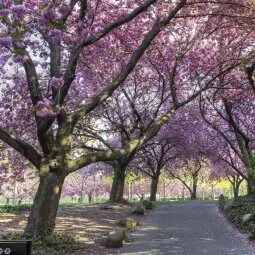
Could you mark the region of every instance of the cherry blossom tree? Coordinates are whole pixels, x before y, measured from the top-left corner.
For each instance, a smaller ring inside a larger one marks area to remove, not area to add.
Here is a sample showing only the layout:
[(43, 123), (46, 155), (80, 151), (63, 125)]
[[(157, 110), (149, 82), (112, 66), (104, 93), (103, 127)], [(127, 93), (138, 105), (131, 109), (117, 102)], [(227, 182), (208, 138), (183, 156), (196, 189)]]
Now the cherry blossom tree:
[[(238, 64), (233, 57), (222, 60), (224, 67), (219, 69), (219, 62), (213, 60), (221, 54), (209, 54), (206, 50), (199, 55), (194, 49), (187, 57), (186, 52), (172, 58), (171, 74), (170, 87), (172, 103), (139, 139), (133, 139), (123, 147), (114, 150), (78, 153), (73, 138), (74, 128), (81, 122), (85, 122), (90, 113), (112, 96), (115, 90), (122, 85), (135, 68), (138, 62), (143, 62), (143, 57), (150, 49), (152, 42), (159, 46), (166, 40), (172, 49), (177, 47), (169, 36), (169, 30), (175, 38), (184, 36), (181, 26), (189, 30), (196, 21), (196, 27), (203, 26), (208, 29), (207, 38), (212, 36), (214, 20), (204, 16), (232, 16), (231, 13), (234, 9), (239, 17), (244, 9), (243, 4), (227, 4), (228, 8), (224, 8), (225, 0), (221, 3), (182, 0), (165, 4), (155, 0), (135, 1), (83, 1), (79, 0), (61, 1), (39, 1), (27, 0), (21, 1), (3, 0), (0, 5), (1, 34), (0, 39), (2, 72), (0, 77), (2, 86), (1, 93), (1, 116), (5, 116), (0, 121), (0, 139), (20, 153), (38, 169), (40, 181), (25, 232), (36, 236), (42, 236), (51, 233), (54, 229), (58, 205), (64, 181), (67, 175), (92, 163), (102, 161), (112, 161), (131, 154), (156, 134), (172, 115), (178, 109), (212, 86), (217, 78), (235, 68)], [(199, 67), (201, 70), (199, 86), (191, 86), (189, 80), (193, 79)], [(183, 62), (187, 63), (177, 73), (177, 65)], [(202, 50), (201, 45), (194, 44), (192, 48)], [(210, 48), (207, 42), (203, 48)], [(154, 65), (162, 60), (157, 59)], [(119, 44), (124, 46), (119, 48)]]
[(166, 165), (170, 161), (174, 159), (178, 156), (178, 151), (176, 147), (178, 147), (178, 141), (171, 137), (167, 137), (163, 131), (167, 131), (164, 128), (159, 135), (162, 139), (158, 139), (158, 137), (144, 146), (136, 157), (139, 157), (138, 163), (136, 160), (136, 168), (141, 171), (147, 175), (151, 178), (150, 195), (150, 201), (156, 201), (156, 197), (159, 179), (160, 175), (162, 171)]
[(206, 123), (212, 127), (225, 141), (230, 150), (228, 153), (228, 159), (222, 159), (234, 168), (242, 175), (233, 162), (236, 156), (245, 166), (247, 177), (243, 176), (248, 181), (248, 193), (250, 194), (254, 193), (254, 131), (254, 116), (253, 111), (254, 105), (253, 98), (246, 94), (246, 92), (241, 89), (234, 89), (236, 93), (233, 98), (227, 96), (228, 93), (221, 94), (213, 92), (212, 95), (207, 95), (205, 99), (201, 101), (201, 113)]

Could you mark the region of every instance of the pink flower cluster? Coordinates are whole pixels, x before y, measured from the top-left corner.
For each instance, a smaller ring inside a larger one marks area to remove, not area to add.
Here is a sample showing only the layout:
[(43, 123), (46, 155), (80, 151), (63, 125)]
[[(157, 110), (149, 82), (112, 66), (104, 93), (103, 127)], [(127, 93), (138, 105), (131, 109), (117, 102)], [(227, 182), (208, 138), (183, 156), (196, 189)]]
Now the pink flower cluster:
[(58, 17), (58, 16), (54, 9), (50, 8), (46, 8), (43, 12), (42, 14), (43, 18), (47, 20), (52, 21), (56, 20)]
[(26, 9), (24, 5), (12, 5), (11, 8), (11, 12), (16, 16), (19, 18), (23, 18), (24, 17), (26, 13)]
[(63, 85), (63, 81), (64, 83), (63, 78), (52, 77), (50, 83), (50, 84), (53, 88), (58, 89), (62, 87)]
[(47, 8), (42, 12), (42, 16), (39, 20), (39, 24), (42, 26), (48, 25), (52, 22), (58, 19), (58, 15), (54, 9), (52, 8)]
[(24, 62), (24, 58), (20, 55), (15, 56), (13, 58), (13, 62), (16, 63), (23, 63)]
[(12, 38), (10, 37), (2, 37), (4, 38), (0, 38), (0, 47), (10, 47), (12, 43)]
[(53, 39), (60, 40), (61, 38), (61, 30), (57, 29), (53, 28), (55, 29), (50, 30), (49, 34)]
[(37, 105), (39, 108), (40, 109), (36, 111), (36, 115), (39, 117), (53, 117), (57, 116), (60, 112), (60, 108), (58, 107), (54, 107), (52, 106), (50, 101), (46, 98), (41, 101), (38, 102)]
[(64, 4), (60, 6), (58, 11), (59, 11), (60, 14), (64, 15), (68, 14), (69, 10), (70, 12), (70, 7), (68, 5)]
[(2, 17), (6, 16), (10, 13), (8, 9), (0, 9), (0, 17)]
[(12, 6), (13, 2), (13, 0), (2, 0), (4, 6), (8, 8), (10, 8)]

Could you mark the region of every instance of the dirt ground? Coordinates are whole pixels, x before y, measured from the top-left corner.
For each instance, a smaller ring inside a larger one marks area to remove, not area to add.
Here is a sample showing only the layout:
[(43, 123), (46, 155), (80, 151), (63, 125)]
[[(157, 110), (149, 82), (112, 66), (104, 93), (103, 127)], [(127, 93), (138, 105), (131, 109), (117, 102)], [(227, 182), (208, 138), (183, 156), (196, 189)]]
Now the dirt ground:
[[(128, 217), (135, 219), (141, 224), (144, 218), (144, 216), (131, 215), (131, 205), (111, 205), (109, 209), (103, 209), (101, 205), (94, 205), (74, 207), (63, 207), (59, 209), (56, 224), (56, 232), (65, 233), (73, 236), (81, 245), (82, 249), (72, 254), (73, 255), (85, 255), (96, 254), (94, 255), (118, 254), (118, 249), (107, 249), (104, 245), (107, 234), (117, 223), (120, 219)], [(14, 232), (22, 232), (25, 227), (28, 214), (26, 213), (0, 213), (0, 229), (1, 233)]]

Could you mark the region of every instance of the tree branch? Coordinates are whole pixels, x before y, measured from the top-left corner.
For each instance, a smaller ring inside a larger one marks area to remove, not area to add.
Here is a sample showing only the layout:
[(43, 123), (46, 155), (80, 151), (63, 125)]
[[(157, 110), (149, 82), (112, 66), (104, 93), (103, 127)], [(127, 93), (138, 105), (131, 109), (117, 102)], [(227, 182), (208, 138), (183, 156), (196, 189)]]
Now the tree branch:
[(150, 6), (157, 1), (155, 0), (147, 0), (146, 2), (137, 8), (132, 12), (109, 25), (95, 35), (85, 39), (83, 42), (78, 45), (74, 47), (70, 55), (69, 61), (65, 72), (64, 75), (64, 84), (61, 89), (60, 92), (60, 97), (59, 101), (61, 106), (63, 104), (66, 96), (72, 83), (75, 78), (75, 73), (78, 61), (79, 56), (83, 48), (96, 42), (112, 31), (114, 29), (130, 21), (143, 12), (147, 10), (149, 6)]
[(111, 82), (109, 86), (105, 89), (97, 96), (94, 99), (77, 109), (73, 116), (75, 122), (82, 118), (91, 111), (110, 97), (115, 90), (115, 89), (119, 87), (125, 80), (135, 67), (140, 58), (141, 58), (146, 50), (151, 44), (155, 37), (160, 33), (161, 29), (167, 25), (175, 16), (178, 12), (185, 4), (187, 0), (181, 0), (181, 2), (171, 11), (167, 17), (161, 21), (155, 22), (153, 26), (149, 32), (145, 36), (142, 42), (135, 52), (132, 54), (131, 58), (128, 63), (119, 75)]
[(0, 139), (6, 143), (11, 147), (17, 151), (23, 156), (27, 159), (38, 169), (40, 168), (41, 158), (42, 158), (40, 154), (30, 145), (24, 142), (12, 135), (11, 135), (6, 131), (2, 128), (0, 126)]

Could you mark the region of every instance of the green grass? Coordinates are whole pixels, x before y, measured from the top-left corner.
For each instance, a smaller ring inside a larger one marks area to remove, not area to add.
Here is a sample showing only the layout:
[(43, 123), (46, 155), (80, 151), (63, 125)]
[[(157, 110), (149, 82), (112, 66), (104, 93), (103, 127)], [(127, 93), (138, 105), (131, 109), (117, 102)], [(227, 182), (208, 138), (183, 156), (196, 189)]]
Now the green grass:
[(29, 212), (31, 208), (31, 204), (25, 204), (21, 205), (4, 205), (0, 206), (0, 213), (13, 212)]
[[(20, 205), (0, 205), (0, 213), (13, 213), (29, 212), (32, 206), (32, 204), (22, 204)], [(86, 203), (75, 202), (65, 201), (61, 201), (59, 205), (60, 209), (62, 207), (69, 207), (84, 206), (96, 204), (100, 204), (104, 202)]]

